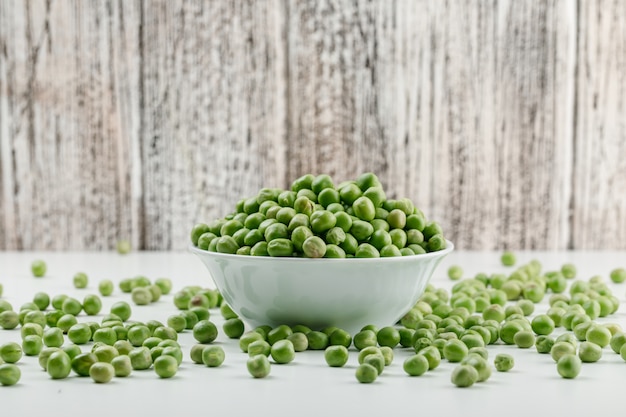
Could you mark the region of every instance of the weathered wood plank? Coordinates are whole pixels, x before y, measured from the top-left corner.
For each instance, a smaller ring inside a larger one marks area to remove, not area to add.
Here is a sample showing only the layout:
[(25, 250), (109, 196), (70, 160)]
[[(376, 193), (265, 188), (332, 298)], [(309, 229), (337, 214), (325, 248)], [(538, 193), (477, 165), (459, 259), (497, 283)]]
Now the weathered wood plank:
[(605, 248), (626, 249), (626, 41), (626, 3), (618, 0), (580, 1), (577, 85), (577, 107), (572, 206), (571, 247), (583, 249), (600, 249)]
[(365, 170), (377, 172), (385, 184), (399, 195), (413, 198), (430, 217), (440, 219), (459, 248), (555, 248), (567, 245), (567, 214), (571, 166), (571, 136), (576, 4), (565, 1), (539, 2), (450, 2), (430, 1), (366, 2), (309, 1), (288, 2), (289, 64), (288, 175), (293, 178), (304, 172), (327, 172), (342, 178), (352, 178)]
[(142, 149), (143, 207), (142, 246), (147, 249), (181, 249), (188, 245), (188, 233), (194, 223), (220, 217), (233, 210), (237, 199), (255, 193), (263, 186), (284, 186), (285, 144), (285, 78), (283, 28), (283, 7), (279, 1), (238, 1), (232, 2), (164, 1), (145, 2), (143, 6), (143, 64)]
[(138, 168), (135, 150), (138, 138), (138, 44), (139, 10), (137, 1), (56, 2), (34, 1), (0, 2), (0, 119), (2, 174), (2, 247), (17, 249), (96, 249), (113, 247), (118, 238), (132, 238), (137, 242), (137, 215), (136, 200), (139, 190), (133, 188), (132, 168)]

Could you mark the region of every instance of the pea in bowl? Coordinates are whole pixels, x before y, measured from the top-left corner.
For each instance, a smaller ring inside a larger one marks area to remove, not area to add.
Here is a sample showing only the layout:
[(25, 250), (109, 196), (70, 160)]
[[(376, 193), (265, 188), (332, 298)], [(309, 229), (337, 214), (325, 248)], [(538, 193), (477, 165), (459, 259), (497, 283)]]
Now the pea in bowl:
[(301, 324), (317, 330), (334, 325), (354, 334), (366, 325), (371, 324), (381, 327), (395, 324), (415, 303), (424, 291), (440, 261), (453, 250), (453, 244), (447, 240), (446, 249), (412, 256), (371, 258), (323, 259), (280, 257), (250, 256), (212, 252), (193, 247), (189, 250), (199, 257), (209, 271), (217, 288), (231, 308), (248, 324), (254, 327), (264, 325), (277, 326), (283, 324), (292, 325)]

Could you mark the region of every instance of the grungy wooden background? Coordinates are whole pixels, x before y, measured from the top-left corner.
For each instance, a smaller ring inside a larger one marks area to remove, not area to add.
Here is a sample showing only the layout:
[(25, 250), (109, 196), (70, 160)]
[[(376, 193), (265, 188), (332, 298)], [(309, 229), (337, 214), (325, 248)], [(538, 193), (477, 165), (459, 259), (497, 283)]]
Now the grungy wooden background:
[(378, 174), (391, 197), (409, 197), (443, 228), (460, 249), (544, 249), (587, 248), (626, 249), (626, 2), (621, 0), (395, 0), (251, 0), (247, 1), (119, 0), (1, 0), (0, 13), (0, 249), (110, 249), (123, 237), (142, 249), (185, 249), (191, 225), (229, 213), (239, 197), (252, 194), (264, 186), (286, 187), (303, 173), (328, 173), (339, 182), (369, 170)]

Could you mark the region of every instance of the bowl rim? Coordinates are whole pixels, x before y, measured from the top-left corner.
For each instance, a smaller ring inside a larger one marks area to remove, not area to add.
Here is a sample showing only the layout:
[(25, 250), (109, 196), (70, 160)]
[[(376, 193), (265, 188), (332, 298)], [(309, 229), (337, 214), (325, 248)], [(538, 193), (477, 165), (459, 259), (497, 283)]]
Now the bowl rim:
[(446, 248), (438, 251), (408, 256), (381, 257), (373, 258), (323, 258), (289, 257), (253, 256), (221, 253), (201, 249), (191, 244), (187, 247), (189, 251), (197, 255), (207, 255), (216, 258), (228, 259), (247, 260), (253, 259), (262, 262), (321, 262), (325, 263), (366, 262), (373, 262), (377, 263), (386, 262), (392, 263), (402, 260), (408, 261), (411, 260), (424, 260), (436, 258), (446, 255), (454, 250), (454, 245), (451, 241), (446, 239)]

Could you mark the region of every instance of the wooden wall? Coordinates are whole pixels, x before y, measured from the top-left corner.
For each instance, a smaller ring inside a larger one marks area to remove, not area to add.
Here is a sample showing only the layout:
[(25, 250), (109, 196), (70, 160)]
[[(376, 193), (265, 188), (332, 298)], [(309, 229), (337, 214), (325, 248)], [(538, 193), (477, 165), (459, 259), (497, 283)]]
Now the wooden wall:
[(139, 0), (4, 0), (0, 2), (0, 249), (109, 249), (122, 237), (143, 249), (185, 249), (192, 224), (229, 213), (237, 199), (264, 186), (286, 187), (302, 173), (329, 173), (339, 182), (367, 171), (376, 172), (393, 197), (411, 197), (431, 218), (439, 220), (459, 249), (626, 249), (626, 2), (619, 0), (448, 0), (251, 0), (247, 1)]

